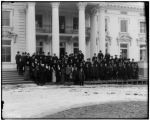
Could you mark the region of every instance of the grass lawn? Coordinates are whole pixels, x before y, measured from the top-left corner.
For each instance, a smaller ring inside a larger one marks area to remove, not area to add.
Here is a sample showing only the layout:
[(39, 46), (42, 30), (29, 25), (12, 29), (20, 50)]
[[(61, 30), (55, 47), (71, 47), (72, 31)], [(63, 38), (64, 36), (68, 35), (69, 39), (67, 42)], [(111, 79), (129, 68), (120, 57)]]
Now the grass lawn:
[(109, 103), (96, 105), (83, 107), (78, 108), (74, 108), (60, 112), (59, 112), (55, 114), (46, 116), (45, 118), (147, 118), (148, 116), (148, 112), (147, 107), (148, 103), (143, 101), (130, 101), (132, 102), (127, 102)]

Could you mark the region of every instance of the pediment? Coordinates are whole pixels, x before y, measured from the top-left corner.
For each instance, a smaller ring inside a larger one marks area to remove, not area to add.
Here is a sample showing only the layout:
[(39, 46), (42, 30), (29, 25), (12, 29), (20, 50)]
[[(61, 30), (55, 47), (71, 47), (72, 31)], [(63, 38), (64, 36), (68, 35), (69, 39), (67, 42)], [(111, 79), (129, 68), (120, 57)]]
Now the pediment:
[(131, 41), (132, 39), (129, 35), (125, 34), (121, 35), (119, 37), (120, 40), (127, 41)]
[(146, 37), (139, 37), (137, 40), (137, 45), (144, 44), (146, 44)]
[(126, 42), (131, 44), (132, 38), (128, 33), (123, 34), (121, 33), (120, 33), (117, 39), (119, 45), (119, 42)]

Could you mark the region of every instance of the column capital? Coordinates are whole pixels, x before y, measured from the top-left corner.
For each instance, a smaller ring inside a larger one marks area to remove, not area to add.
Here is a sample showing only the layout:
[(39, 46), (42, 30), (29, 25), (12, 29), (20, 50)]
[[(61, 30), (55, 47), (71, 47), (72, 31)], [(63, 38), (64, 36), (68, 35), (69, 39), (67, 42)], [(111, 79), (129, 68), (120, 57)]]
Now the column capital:
[(53, 9), (54, 8), (58, 8), (60, 4), (60, 2), (53, 2), (51, 3), (50, 3)]
[(87, 2), (79, 2), (78, 4), (77, 2), (78, 9), (81, 10), (85, 10), (86, 6), (87, 6)]
[(98, 13), (98, 9), (99, 8), (95, 7), (91, 9), (90, 14), (93, 15), (97, 15)]

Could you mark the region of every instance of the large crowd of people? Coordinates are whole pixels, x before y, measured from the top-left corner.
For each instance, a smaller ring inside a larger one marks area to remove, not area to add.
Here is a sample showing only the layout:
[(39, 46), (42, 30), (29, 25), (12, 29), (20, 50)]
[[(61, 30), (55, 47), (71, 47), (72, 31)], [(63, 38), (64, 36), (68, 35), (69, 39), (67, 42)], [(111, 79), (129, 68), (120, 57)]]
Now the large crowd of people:
[(16, 55), (16, 59), (17, 69), (19, 75), (24, 75), (24, 79), (27, 80), (33, 80), (36, 84), (41, 85), (43, 85), (49, 82), (55, 82), (59, 84), (63, 84), (64, 82), (68, 82), (72, 81), (75, 85), (84, 85), (84, 81), (105, 80), (110, 80), (115, 79), (119, 80), (136, 79), (138, 78), (138, 66), (137, 62), (134, 62), (134, 59), (130, 60), (131, 59), (124, 58), (121, 56), (117, 57), (117, 55), (114, 57), (107, 53), (104, 55), (100, 50), (98, 54), (95, 53), (91, 60), (89, 57), (85, 62), (84, 57), (82, 51), (77, 52), (79, 53), (74, 54), (72, 53), (68, 55), (67, 52), (59, 58), (58, 58), (55, 53), (52, 57), (48, 51), (47, 55), (46, 56), (44, 52), (39, 53), (39, 52), (35, 53), (31, 57), (29, 53), (23, 52), (21, 55), (19, 51), (18, 51)]

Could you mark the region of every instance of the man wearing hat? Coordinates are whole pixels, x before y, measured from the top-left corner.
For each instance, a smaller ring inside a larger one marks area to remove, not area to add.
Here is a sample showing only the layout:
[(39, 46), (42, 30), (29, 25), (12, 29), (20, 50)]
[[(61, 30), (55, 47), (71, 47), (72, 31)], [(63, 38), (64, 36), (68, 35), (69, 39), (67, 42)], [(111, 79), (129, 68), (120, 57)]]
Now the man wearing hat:
[(18, 51), (15, 57), (16, 62), (17, 66), (17, 72), (19, 69), (19, 60), (21, 57), (20, 52)]
[(94, 55), (92, 58), (92, 62), (94, 63), (97, 57), (95, 52)]
[(104, 56), (102, 52), (100, 51), (102, 50), (100, 50), (97, 57), (98, 57), (98, 61), (101, 61), (102, 60)]
[(80, 50), (78, 54), (78, 58), (79, 62), (83, 62), (81, 61), (84, 60), (84, 56), (81, 50)]

